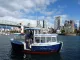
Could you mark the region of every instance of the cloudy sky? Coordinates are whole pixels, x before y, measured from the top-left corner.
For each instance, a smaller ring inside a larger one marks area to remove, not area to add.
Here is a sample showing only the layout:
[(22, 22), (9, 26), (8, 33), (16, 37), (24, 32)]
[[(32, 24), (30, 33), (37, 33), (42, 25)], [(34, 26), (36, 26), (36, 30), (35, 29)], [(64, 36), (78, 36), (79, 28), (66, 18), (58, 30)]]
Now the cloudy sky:
[(50, 21), (51, 23), (54, 22), (54, 16), (61, 15), (64, 20), (67, 19), (80, 20), (80, 16), (79, 18), (80, 14), (80, 0), (0, 0), (0, 18), (3, 17), (5, 18), (7, 15), (8, 18), (11, 17), (9, 18), (13, 17), (11, 18), (21, 19), (25, 19), (40, 20), (44, 20), (42, 19)]

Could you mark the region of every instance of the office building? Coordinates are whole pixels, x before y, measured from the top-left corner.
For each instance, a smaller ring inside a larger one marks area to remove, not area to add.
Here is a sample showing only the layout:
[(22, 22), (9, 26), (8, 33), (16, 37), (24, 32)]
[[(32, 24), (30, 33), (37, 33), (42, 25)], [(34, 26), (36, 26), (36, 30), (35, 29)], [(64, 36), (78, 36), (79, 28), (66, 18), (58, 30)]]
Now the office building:
[(55, 16), (54, 25), (54, 29), (56, 30), (60, 29), (61, 23), (61, 16), (57, 16), (56, 18)]
[(73, 20), (69, 20), (69, 21), (66, 20), (64, 24), (65, 33), (74, 33), (75, 28), (75, 24)]

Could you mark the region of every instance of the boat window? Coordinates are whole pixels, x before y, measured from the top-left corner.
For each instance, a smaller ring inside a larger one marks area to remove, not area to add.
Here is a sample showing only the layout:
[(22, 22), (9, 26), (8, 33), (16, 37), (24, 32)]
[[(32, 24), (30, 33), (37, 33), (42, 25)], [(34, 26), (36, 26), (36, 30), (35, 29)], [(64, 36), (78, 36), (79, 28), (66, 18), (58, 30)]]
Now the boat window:
[(37, 31), (35, 29), (35, 34), (37, 34)]
[(52, 37), (52, 42), (55, 42), (56, 41), (56, 37)]
[(39, 30), (35, 30), (35, 34), (40, 34), (40, 31)]
[(47, 42), (51, 42), (51, 37), (45, 37), (47, 38)]
[(41, 37), (41, 43), (45, 43), (45, 37)]
[(14, 39), (21, 41), (25, 41), (25, 36), (23, 35), (18, 36), (20, 35), (14, 37)]
[(36, 43), (40, 43), (40, 37), (35, 37), (35, 41)]

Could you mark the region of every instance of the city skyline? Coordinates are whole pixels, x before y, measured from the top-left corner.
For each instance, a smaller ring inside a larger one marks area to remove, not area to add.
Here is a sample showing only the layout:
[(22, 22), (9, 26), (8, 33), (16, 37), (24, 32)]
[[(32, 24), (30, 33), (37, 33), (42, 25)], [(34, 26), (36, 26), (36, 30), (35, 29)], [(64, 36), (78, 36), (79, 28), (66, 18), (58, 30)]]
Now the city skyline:
[(12, 20), (17, 19), (17, 20), (21, 19), (28, 20), (26, 19), (35, 20), (46, 20), (50, 21), (50, 24), (53, 25), (54, 24), (54, 20), (55, 18), (53, 17), (57, 16), (61, 16), (63, 20), (63, 24), (64, 22), (64, 20), (69, 20), (67, 19), (71, 20), (69, 19), (73, 20), (77, 20), (75, 21), (80, 20), (79, 14), (80, 14), (79, 10), (80, 10), (79, 6), (80, 8), (80, 0), (69, 0), (71, 1), (63, 0), (25, 0), (21, 1), (17, 0), (10, 1), (12, 0), (5, 0), (7, 1), (0, 0), (0, 19), (3, 17), (5, 20), (7, 16), (7, 20), (8, 19), (12, 18)]

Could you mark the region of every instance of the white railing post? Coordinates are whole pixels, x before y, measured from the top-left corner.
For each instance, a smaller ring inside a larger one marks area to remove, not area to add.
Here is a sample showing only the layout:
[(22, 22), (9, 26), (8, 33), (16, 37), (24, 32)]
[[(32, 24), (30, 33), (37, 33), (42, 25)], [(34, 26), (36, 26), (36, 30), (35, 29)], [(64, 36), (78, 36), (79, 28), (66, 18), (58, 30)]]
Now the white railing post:
[(33, 40), (35, 44), (35, 29), (34, 31)]

